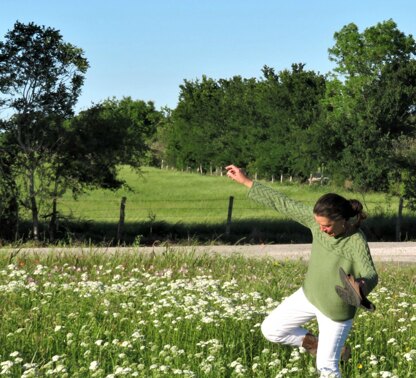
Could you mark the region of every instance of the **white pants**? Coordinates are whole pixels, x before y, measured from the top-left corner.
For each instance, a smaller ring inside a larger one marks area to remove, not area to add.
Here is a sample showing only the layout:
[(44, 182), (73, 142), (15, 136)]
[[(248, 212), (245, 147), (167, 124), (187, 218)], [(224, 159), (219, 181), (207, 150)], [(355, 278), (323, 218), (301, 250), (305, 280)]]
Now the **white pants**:
[(287, 344), (293, 346), (301, 347), (304, 337), (308, 331), (300, 326), (316, 317), (319, 330), (319, 339), (316, 362), (316, 366), (322, 377), (341, 377), (339, 369), (339, 362), (341, 351), (352, 325), (352, 318), (346, 321), (338, 322), (332, 320), (320, 312), (316, 307), (311, 304), (305, 296), (302, 287), (286, 299), (275, 309), (269, 314), (263, 322), (261, 328), (263, 335), (271, 342)]

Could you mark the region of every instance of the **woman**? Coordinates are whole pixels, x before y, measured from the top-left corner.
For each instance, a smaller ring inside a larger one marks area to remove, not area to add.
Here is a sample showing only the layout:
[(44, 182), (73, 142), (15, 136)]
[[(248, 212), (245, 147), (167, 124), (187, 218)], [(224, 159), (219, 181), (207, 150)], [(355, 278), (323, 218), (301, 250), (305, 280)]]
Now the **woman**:
[[(261, 327), (263, 335), (270, 341), (304, 348), (312, 354), (316, 354), (316, 366), (322, 377), (340, 377), (339, 362), (340, 357), (347, 358), (348, 351), (344, 346), (354, 318), (357, 308), (344, 302), (334, 288), (342, 284), (339, 274), (340, 268), (354, 277), (360, 277), (356, 281), (364, 293), (368, 294), (377, 284), (378, 278), (365, 236), (358, 226), (365, 217), (361, 203), (356, 200), (348, 200), (341, 196), (331, 193), (324, 195), (318, 200), (313, 209), (290, 199), (281, 193), (248, 178), (243, 171), (234, 165), (226, 167), (228, 177), (250, 188), (248, 197), (264, 205), (271, 207), (307, 227), (311, 230), (313, 238), (308, 268), (302, 287), (286, 299), (266, 317)], [(316, 317), (319, 329), (319, 344), (317, 337), (309, 333), (302, 325)]]

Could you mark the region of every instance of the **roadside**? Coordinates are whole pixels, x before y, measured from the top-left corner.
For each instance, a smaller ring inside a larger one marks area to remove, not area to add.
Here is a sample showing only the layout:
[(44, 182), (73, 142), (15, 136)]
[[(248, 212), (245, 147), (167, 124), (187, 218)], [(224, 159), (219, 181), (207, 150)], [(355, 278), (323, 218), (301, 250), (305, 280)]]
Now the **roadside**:
[[(83, 254), (94, 253), (106, 253), (110, 254), (119, 253), (142, 253), (146, 254), (153, 253), (159, 254), (168, 251), (172, 251), (200, 253), (210, 253), (224, 255), (228, 255), (237, 254), (243, 256), (254, 258), (261, 258), (268, 257), (280, 260), (290, 259), (308, 261), (311, 247), (311, 244), (279, 244), (267, 245), (221, 245), (199, 246), (176, 246), (134, 247), (81, 247), (59, 248), (27, 248), (21, 249), (1, 248), (0, 253), (14, 253), (22, 255), (26, 254), (65, 253)], [(399, 243), (393, 242), (386, 243), (374, 242), (369, 244), (371, 253), (374, 261), (381, 262), (416, 263), (416, 242), (403, 242)]]
[[(284, 245), (264, 245), (242, 246), (219, 246), (207, 247), (209, 252), (214, 252), (224, 254), (238, 253), (245, 256), (252, 257), (269, 257), (282, 260), (287, 259), (297, 259), (308, 260), (311, 248), (311, 244), (288, 244)], [(377, 242), (373, 243), (369, 243), (371, 254), (374, 261), (395, 262), (403, 262), (416, 263), (416, 242), (388, 243), (382, 243)]]

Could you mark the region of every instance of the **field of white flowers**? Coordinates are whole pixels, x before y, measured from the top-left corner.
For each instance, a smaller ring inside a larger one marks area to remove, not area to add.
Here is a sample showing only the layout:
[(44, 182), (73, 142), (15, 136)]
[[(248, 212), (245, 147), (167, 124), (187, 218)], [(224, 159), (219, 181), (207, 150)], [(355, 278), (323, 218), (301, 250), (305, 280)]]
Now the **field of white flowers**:
[[(272, 344), (262, 338), (259, 326), (266, 314), (301, 284), (306, 268), (302, 262), (279, 262), (269, 259), (247, 259), (239, 256), (227, 257), (204, 255), (167, 250), (163, 255), (145, 256), (139, 253), (105, 255), (89, 251), (82, 255), (52, 254), (39, 256), (0, 254), (0, 376), (11, 377), (211, 377), (317, 377), (313, 358), (300, 349)], [(347, 343), (352, 347), (352, 358), (341, 367), (345, 377), (414, 377), (416, 370), (416, 266), (397, 266), (391, 265), (377, 265), (381, 281), (370, 297), (377, 307), (375, 314), (359, 312)], [(311, 322), (309, 327), (316, 332), (316, 323)]]

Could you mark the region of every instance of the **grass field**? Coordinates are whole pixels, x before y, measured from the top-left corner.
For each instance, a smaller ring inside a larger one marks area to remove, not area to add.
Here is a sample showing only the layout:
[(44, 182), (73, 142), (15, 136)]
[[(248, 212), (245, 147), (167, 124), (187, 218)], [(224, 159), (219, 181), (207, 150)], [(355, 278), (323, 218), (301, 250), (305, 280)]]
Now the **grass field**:
[[(94, 190), (79, 196), (75, 201), (68, 192), (58, 203), (61, 218), (59, 226), (59, 242), (66, 244), (118, 244), (117, 234), (121, 199), (126, 196), (125, 221), (121, 243), (130, 244), (150, 244), (167, 242), (176, 244), (211, 243), (310, 243), (310, 234), (307, 230), (274, 211), (258, 205), (247, 198), (247, 189), (224, 176), (213, 176), (143, 167), (141, 175), (124, 166), (119, 174), (132, 190), (123, 189), (118, 191)], [(286, 182), (265, 183), (295, 199), (312, 206), (321, 195), (332, 190), (349, 198), (358, 198), (363, 204), (370, 217), (364, 225), (369, 241), (395, 241), (395, 216), (398, 200), (379, 193), (369, 193), (364, 195), (329, 186), (305, 185)], [(402, 230), (402, 240), (416, 240), (415, 215), (407, 212), (403, 221)], [(234, 196), (234, 203), (230, 233), (226, 235), (226, 224), (230, 196)], [(30, 226), (28, 221), (20, 227), (21, 234), (29, 234)], [(43, 232), (47, 242), (47, 222), (44, 223)], [(42, 212), (49, 214), (51, 209), (41, 208)]]
[[(315, 360), (301, 349), (271, 344), (262, 337), (259, 327), (266, 314), (300, 285), (306, 268), (303, 263), (204, 255), (196, 256), (189, 247), (185, 250), (168, 250), (162, 255), (143, 255), (138, 252), (126, 255), (119, 253), (109, 256), (88, 251), (81, 255), (56, 254), (32, 256), (0, 254), (0, 346), (0, 375), (7, 377), (143, 377), (195, 377), (206, 378), (249, 377), (269, 378), (292, 377), (316, 377)], [(416, 293), (415, 282), (416, 266), (377, 265), (381, 281), (370, 297), (377, 307), (376, 313), (359, 312), (347, 342), (352, 347), (352, 358), (342, 367), (343, 377), (388, 377), (405, 378), (414, 376), (416, 355)], [(316, 332), (316, 322), (311, 322), (307, 327)]]
[[(122, 168), (121, 175), (133, 191), (119, 190), (115, 192), (100, 190), (95, 190), (81, 196), (75, 202), (68, 193), (60, 204), (61, 210), (67, 215), (71, 214), (75, 217), (97, 221), (117, 222), (119, 218), (120, 201), (123, 196), (127, 196), (126, 211), (126, 221), (137, 222), (152, 219), (170, 222), (201, 223), (216, 223), (225, 222), (227, 216), (229, 197), (234, 196), (233, 218), (237, 220), (257, 218), (282, 218), (276, 212), (263, 208), (246, 199), (247, 189), (233, 182), (225, 176), (213, 176), (159, 169), (155, 168), (143, 168), (141, 175), (128, 168)], [(332, 187), (315, 185), (311, 186), (286, 183), (268, 183), (268, 184), (279, 189), (289, 196), (312, 206), (321, 195), (329, 191), (335, 191), (348, 197), (355, 196), (365, 204), (370, 214), (391, 214), (396, 211), (398, 202), (396, 197), (387, 202), (384, 194), (369, 194), (364, 197), (358, 193), (352, 193)]]

